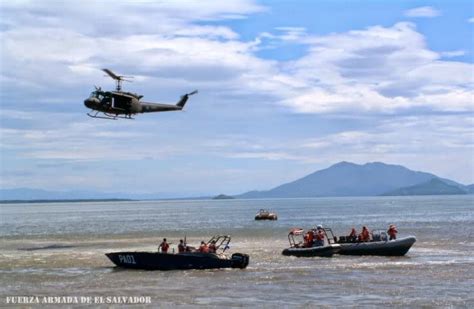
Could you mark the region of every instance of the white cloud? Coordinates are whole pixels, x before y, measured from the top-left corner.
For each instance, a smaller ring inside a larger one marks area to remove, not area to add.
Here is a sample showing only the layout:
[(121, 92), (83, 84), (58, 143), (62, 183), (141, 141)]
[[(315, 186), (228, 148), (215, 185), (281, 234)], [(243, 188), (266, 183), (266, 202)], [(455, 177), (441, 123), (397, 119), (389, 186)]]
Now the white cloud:
[(404, 12), (404, 15), (408, 17), (436, 17), (441, 15), (441, 12), (432, 7), (428, 6), (422, 6), (424, 7), (419, 7), (408, 10)]
[[(471, 64), (443, 61), (439, 59), (460, 55), (460, 51), (437, 53), (427, 48), (424, 38), (411, 23), (399, 23), (391, 27), (374, 26), (364, 30), (358, 30), (321, 36), (312, 36), (302, 27), (277, 27), (277, 34), (263, 33), (254, 41), (242, 41), (237, 33), (228, 27), (213, 24), (205, 25), (203, 21), (224, 18), (229, 14), (248, 14), (265, 10), (249, 1), (233, 1), (215, 6), (207, 2), (198, 7), (191, 3), (191, 7), (167, 2), (148, 6), (146, 11), (127, 2), (113, 7), (114, 12), (105, 15), (99, 29), (95, 16), (89, 12), (99, 10), (104, 3), (87, 2), (85, 6), (73, 11), (67, 4), (61, 15), (54, 6), (34, 3), (29, 6), (14, 6), (6, 9), (6, 23), (11, 26), (0, 34), (3, 45), (2, 60), (2, 82), (5, 86), (6, 102), (20, 91), (38, 101), (63, 101), (65, 90), (76, 91), (81, 84), (111, 84), (97, 69), (108, 67), (126, 75), (136, 75), (141, 79), (140, 86), (143, 92), (156, 91), (156, 85), (174, 92), (173, 98), (182, 92), (197, 88), (208, 89), (214, 93), (224, 92), (247, 101), (249, 97), (263, 96), (299, 113), (368, 112), (392, 112), (419, 107), (437, 110), (473, 110), (469, 97), (472, 93)], [(287, 63), (258, 58), (254, 52), (265, 47), (264, 38), (308, 45), (309, 53), (301, 58)], [(150, 27), (148, 20), (159, 20), (155, 27)], [(122, 21), (111, 17), (126, 13)], [(98, 27), (93, 29), (84, 28), (83, 24)], [(116, 33), (107, 34), (109, 29), (116, 29)], [(190, 15), (188, 9), (197, 10)]]
[(474, 23), (474, 17), (472, 17), (467, 20), (469, 23)]
[[(462, 172), (462, 166), (468, 170), (472, 170), (474, 163), (472, 156), (472, 150), (474, 146), (474, 136), (472, 130), (474, 121), (470, 115), (425, 115), (420, 117), (414, 116), (391, 117), (384, 120), (372, 119), (373, 124), (370, 128), (355, 130), (343, 130), (337, 133), (323, 134), (313, 138), (294, 138), (285, 141), (265, 140), (254, 138), (246, 143), (235, 143), (230, 137), (227, 143), (238, 145), (229, 150), (229, 146), (218, 147), (215, 153), (228, 157), (252, 160), (275, 161), (284, 161), (286, 165), (294, 162), (307, 167), (309, 171), (314, 171), (314, 165), (325, 167), (339, 161), (350, 161), (358, 163), (377, 161), (400, 164), (416, 170), (432, 172), (440, 176), (450, 178), (469, 185), (473, 180), (472, 176)], [(247, 145), (258, 144), (260, 148), (254, 149)]]
[(439, 54), (443, 57), (451, 58), (452, 57), (457, 57), (465, 55), (467, 53), (463, 50), (455, 50), (453, 51), (448, 51), (442, 52)]
[(299, 87), (291, 87), (287, 85), (286, 89), (280, 91), (283, 104), (301, 113), (356, 112), (374, 112), (391, 113), (412, 108), (424, 108), (443, 111), (470, 111), (474, 109), (472, 98), (474, 87), (472, 77), (473, 65), (466, 63), (439, 60), (442, 55), (428, 49), (424, 38), (411, 23), (400, 23), (388, 28), (377, 26), (362, 30), (317, 37), (304, 38), (310, 46), (310, 53), (288, 65), (285, 69), (296, 80), (300, 81)]

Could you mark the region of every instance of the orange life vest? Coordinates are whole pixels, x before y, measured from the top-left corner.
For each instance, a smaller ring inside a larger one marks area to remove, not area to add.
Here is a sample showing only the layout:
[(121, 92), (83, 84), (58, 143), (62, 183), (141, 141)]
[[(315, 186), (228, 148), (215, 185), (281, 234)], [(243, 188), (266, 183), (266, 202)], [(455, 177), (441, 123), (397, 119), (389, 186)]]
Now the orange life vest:
[(368, 241), (370, 239), (370, 235), (368, 229), (364, 229), (366, 230), (362, 230), (361, 235), (361, 240), (364, 241)]
[(318, 230), (317, 235), (316, 233), (316, 238), (319, 242), (320, 241), (324, 239), (324, 232), (322, 230)]
[(169, 244), (164, 242), (163, 241), (160, 245), (161, 249), (162, 252), (167, 253), (167, 252), (169, 248)]
[(208, 248), (208, 252), (210, 253), (214, 253), (216, 252), (216, 248), (215, 244), (210, 244)]
[(203, 246), (202, 244), (199, 248), (199, 252), (204, 253), (208, 253), (209, 251), (209, 249), (207, 245), (205, 243)]
[(387, 231), (389, 235), (390, 236), (395, 237), (398, 232), (395, 227), (390, 227), (388, 231)]

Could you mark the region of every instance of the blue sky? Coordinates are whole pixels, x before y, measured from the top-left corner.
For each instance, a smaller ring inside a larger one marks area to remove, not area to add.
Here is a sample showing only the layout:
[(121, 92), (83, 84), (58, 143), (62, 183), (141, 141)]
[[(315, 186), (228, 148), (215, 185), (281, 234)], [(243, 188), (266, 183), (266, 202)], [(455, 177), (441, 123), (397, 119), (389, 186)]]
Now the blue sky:
[[(466, 184), (474, 183), (473, 53), (474, 8), (471, 1), (235, 1), (83, 1), (80, 5), (57, 1), (3, 1), (0, 5), (1, 67), (0, 160), (1, 188), (27, 187), (54, 190), (90, 190), (110, 192), (157, 193), (164, 197), (225, 193), (233, 194), (255, 189), (266, 189), (295, 179), (343, 160), (359, 163), (378, 161), (403, 165), (415, 170), (427, 171)], [(185, 93), (199, 88), (199, 94), (191, 98), (184, 112), (138, 115), (134, 121), (102, 121), (88, 118), (82, 102), (96, 85), (112, 89), (113, 83), (99, 70), (106, 67), (120, 74), (135, 76), (134, 82), (125, 84), (124, 89), (143, 94), (146, 101), (174, 102)]]

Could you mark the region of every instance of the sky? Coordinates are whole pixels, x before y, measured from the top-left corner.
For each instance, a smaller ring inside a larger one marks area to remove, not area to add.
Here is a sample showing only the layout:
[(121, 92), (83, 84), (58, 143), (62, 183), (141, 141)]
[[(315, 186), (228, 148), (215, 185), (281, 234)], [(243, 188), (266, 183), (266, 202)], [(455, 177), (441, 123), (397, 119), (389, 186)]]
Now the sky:
[[(466, 184), (474, 183), (474, 5), (472, 1), (260, 1), (244, 0), (210, 1), (12, 1), (0, 0), (0, 7), (0, 158), (0, 188), (31, 188), (60, 191), (87, 190), (106, 192), (151, 193), (164, 197), (243, 193), (253, 189), (263, 190), (291, 181), (341, 161), (360, 163), (379, 161), (428, 172)], [(135, 76), (132, 83), (123, 83), (124, 90), (142, 94), (147, 102), (175, 103), (185, 93), (198, 89), (200, 93), (190, 98), (184, 111), (137, 115), (134, 120), (107, 121), (89, 118), (83, 102), (96, 85), (106, 89), (114, 89), (114, 82), (103, 74), (101, 68), (109, 68), (118, 74)]]

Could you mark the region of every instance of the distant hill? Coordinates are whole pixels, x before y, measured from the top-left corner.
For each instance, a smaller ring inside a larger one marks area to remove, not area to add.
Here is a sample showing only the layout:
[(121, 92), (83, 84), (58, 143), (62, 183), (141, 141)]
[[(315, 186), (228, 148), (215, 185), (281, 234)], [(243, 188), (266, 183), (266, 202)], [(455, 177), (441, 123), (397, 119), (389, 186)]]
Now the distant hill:
[(39, 189), (23, 188), (18, 188), (14, 189), (0, 189), (0, 200), (14, 200), (18, 201), (39, 200), (98, 200), (133, 199), (138, 199), (137, 196), (125, 193), (108, 193), (89, 191), (52, 191)]
[[(173, 193), (163, 194), (157, 193), (141, 194), (137, 194), (126, 192), (111, 192), (83, 191), (77, 190), (71, 191), (52, 191), (39, 189), (23, 188), (18, 188), (14, 189), (0, 189), (0, 200), (7, 201), (15, 201), (19, 202), (23, 201), (42, 200), (46, 201), (57, 200), (69, 201), (74, 200), (146, 200), (169, 199), (189, 199), (189, 197), (179, 197), (179, 193), (171, 194)], [(196, 197), (193, 199), (208, 199), (211, 197), (206, 197)]]
[(62, 200), (60, 199), (54, 199), (38, 200), (32, 199), (34, 200), (0, 200), (0, 204), (13, 204), (34, 203), (71, 203), (92, 202), (115, 202), (130, 201), (134, 201), (130, 199), (71, 199)]
[[(399, 165), (394, 165), (377, 162), (360, 165), (348, 162), (341, 162), (319, 171), (317, 171), (304, 177), (289, 183), (281, 185), (267, 191), (251, 191), (235, 197), (240, 198), (285, 198), (308, 197), (343, 196), (376, 196), (402, 188), (416, 185), (428, 182), (434, 178), (440, 178), (430, 173), (414, 171)], [(467, 187), (451, 180), (441, 179), (445, 182), (467, 191)]]
[(234, 197), (232, 196), (227, 195), (223, 194), (220, 194), (218, 195), (212, 198), (216, 200), (227, 199), (234, 199)]
[(426, 182), (412, 186), (400, 188), (383, 194), (381, 195), (389, 196), (412, 195), (450, 195), (467, 194), (467, 191), (462, 189), (457, 186), (448, 184), (438, 178), (434, 178)]

